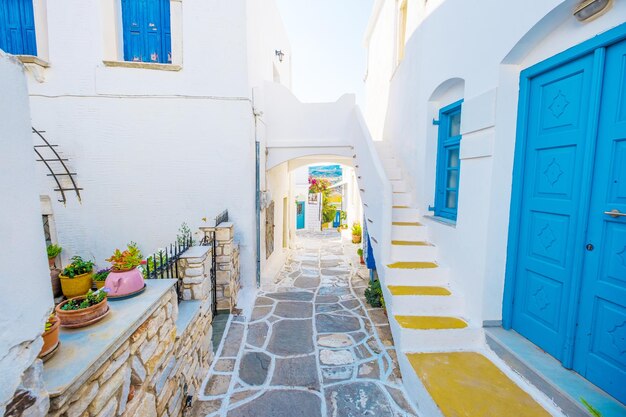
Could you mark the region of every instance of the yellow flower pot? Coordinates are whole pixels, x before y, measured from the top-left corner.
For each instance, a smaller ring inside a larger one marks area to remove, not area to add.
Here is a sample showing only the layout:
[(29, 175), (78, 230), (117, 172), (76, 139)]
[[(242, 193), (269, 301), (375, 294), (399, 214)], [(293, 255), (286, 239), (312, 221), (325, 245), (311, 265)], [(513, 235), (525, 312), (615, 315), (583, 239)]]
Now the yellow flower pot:
[(100, 289), (104, 287), (105, 285), (105, 281), (95, 281), (94, 279), (93, 283), (94, 282), (96, 289)]
[(62, 291), (65, 297), (69, 299), (70, 298), (76, 297), (84, 295), (91, 289), (92, 284), (93, 270), (91, 272), (79, 275), (72, 278), (62, 275), (64, 274), (59, 275)]

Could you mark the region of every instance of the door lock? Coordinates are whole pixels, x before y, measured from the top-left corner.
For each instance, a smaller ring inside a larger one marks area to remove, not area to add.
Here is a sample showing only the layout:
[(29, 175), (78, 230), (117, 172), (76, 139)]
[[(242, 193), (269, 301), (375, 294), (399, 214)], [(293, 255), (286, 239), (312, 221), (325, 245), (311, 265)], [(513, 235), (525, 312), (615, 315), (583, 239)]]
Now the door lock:
[(594, 245), (590, 243), (586, 245), (587, 252), (588, 251), (593, 251), (594, 249)]

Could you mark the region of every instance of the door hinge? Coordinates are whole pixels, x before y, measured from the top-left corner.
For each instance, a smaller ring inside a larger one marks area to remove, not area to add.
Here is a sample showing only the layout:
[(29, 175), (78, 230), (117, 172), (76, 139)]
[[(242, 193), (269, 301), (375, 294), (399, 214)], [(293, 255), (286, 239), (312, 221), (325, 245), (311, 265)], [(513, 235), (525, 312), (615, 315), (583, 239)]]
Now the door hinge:
[(435, 207), (430, 205), (428, 207), (428, 211), (435, 211)]
[(434, 125), (438, 126), (440, 123), (440, 121), (433, 118), (432, 123)]

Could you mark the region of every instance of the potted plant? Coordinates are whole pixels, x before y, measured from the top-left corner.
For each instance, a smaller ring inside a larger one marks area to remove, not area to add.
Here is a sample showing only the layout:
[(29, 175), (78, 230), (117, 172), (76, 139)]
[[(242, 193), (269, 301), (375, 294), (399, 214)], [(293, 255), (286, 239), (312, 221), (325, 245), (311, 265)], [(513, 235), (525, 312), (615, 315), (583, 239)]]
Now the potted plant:
[(93, 269), (94, 265), (93, 261), (85, 261), (79, 256), (74, 256), (71, 263), (64, 268), (62, 273), (59, 276), (63, 293), (67, 298), (71, 298), (86, 294), (91, 289), (92, 283)]
[(365, 264), (364, 258), (363, 255), (364, 253), (362, 248), (359, 248), (357, 251), (358, 257), (359, 255), (360, 263), (361, 264)]
[(142, 254), (136, 244), (131, 242), (124, 251), (116, 249), (114, 253), (107, 261), (111, 263), (111, 269), (105, 281), (105, 286), (110, 289), (109, 296), (119, 298), (137, 294), (144, 290), (145, 285), (142, 272), (137, 267), (142, 264)]
[(107, 302), (107, 288), (94, 291), (90, 290), (84, 295), (67, 300), (61, 303), (55, 308), (56, 314), (60, 321), (61, 327), (75, 328), (84, 327), (100, 320), (108, 313), (109, 309)]
[(359, 222), (354, 222), (351, 230), (352, 232), (352, 243), (356, 244), (361, 243), (362, 237), (362, 228)]
[(93, 281), (95, 285), (96, 289), (100, 289), (104, 287), (105, 285), (105, 281), (111, 271), (110, 268), (105, 268), (107, 269), (103, 269), (99, 270), (94, 274)]
[(58, 245), (54, 244), (51, 244), (47, 246), (47, 253), (49, 264), (49, 266), (51, 269), (55, 267), (55, 261), (58, 255), (62, 252), (62, 248)]
[(38, 357), (46, 360), (50, 358), (57, 347), (59, 343), (59, 331), (60, 321), (53, 312), (48, 318), (46, 322), (44, 332), (42, 336), (44, 342), (41, 350)]

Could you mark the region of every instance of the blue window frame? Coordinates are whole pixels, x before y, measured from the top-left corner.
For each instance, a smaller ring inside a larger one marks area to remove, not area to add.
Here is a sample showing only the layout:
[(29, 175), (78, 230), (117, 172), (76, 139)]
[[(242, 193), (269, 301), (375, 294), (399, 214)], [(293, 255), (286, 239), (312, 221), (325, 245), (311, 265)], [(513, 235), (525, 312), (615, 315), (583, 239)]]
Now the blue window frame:
[(436, 180), (435, 205), (434, 214), (437, 216), (451, 220), (456, 221), (457, 215), (460, 172), (460, 142), (462, 137), (460, 132), (461, 118), (461, 107), (463, 100), (460, 100), (441, 109), (439, 113), (439, 128), (437, 157)]
[(6, 52), (17, 55), (37, 55), (33, 7), (32, 0), (0, 0), (0, 48)]
[(171, 50), (170, 5), (170, 0), (122, 0), (122, 6), (124, 50), (124, 61), (158, 63), (172, 63)]

